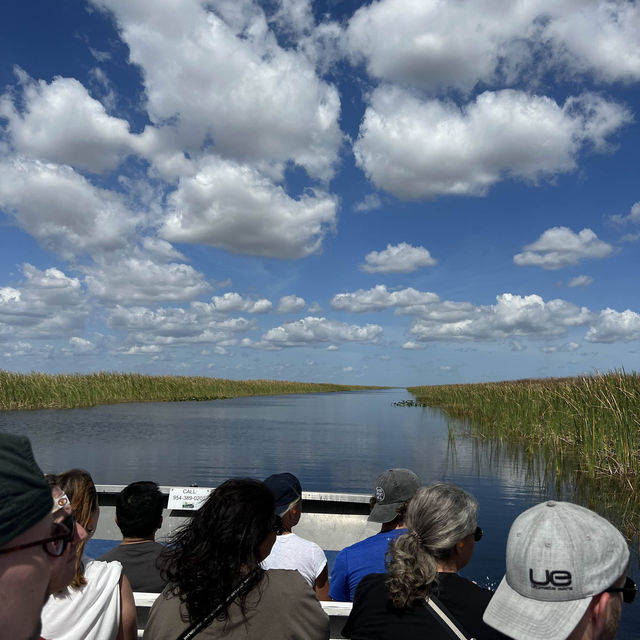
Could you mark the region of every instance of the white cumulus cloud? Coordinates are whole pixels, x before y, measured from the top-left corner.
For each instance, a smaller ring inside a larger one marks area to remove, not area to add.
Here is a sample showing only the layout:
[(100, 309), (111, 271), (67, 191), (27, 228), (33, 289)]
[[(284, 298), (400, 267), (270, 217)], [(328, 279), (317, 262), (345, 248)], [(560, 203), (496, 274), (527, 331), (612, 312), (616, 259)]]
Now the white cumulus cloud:
[(112, 329), (125, 332), (130, 346), (139, 347), (146, 345), (155, 345), (160, 347), (193, 344), (221, 344), (225, 346), (232, 343), (236, 335), (254, 329), (254, 322), (241, 317), (226, 318), (210, 303), (192, 302), (188, 308), (172, 307), (162, 307), (155, 310), (140, 306), (130, 307), (117, 306), (109, 313), (107, 325)]
[(396, 245), (388, 244), (386, 249), (380, 252), (372, 251), (365, 256), (365, 262), (361, 267), (362, 270), (369, 273), (407, 273), (415, 271), (421, 267), (434, 266), (437, 262), (423, 246), (415, 247), (407, 243), (403, 242)]
[(369, 324), (362, 326), (338, 322), (322, 317), (308, 316), (297, 321), (289, 323), (268, 330), (262, 337), (259, 343), (254, 343), (254, 347), (278, 348), (300, 346), (322, 342), (339, 343), (349, 342), (376, 343), (382, 332), (382, 327), (374, 324)]
[(0, 161), (0, 206), (13, 213), (19, 226), (35, 238), (44, 247), (68, 259), (90, 252), (111, 251), (124, 247), (133, 235), (141, 217), (127, 208), (119, 195), (114, 192), (96, 187), (91, 182), (68, 166), (31, 160), (23, 158)]
[(593, 278), (587, 275), (580, 275), (575, 277), (569, 281), (568, 286), (571, 287), (587, 287), (593, 283)]
[(131, 134), (127, 121), (108, 115), (102, 103), (91, 97), (85, 87), (77, 79), (57, 77), (50, 83), (41, 80), (35, 81), (20, 72), (24, 111), (18, 112), (9, 93), (0, 97), (0, 116), (8, 119), (8, 129), (15, 152), (41, 160), (64, 164), (98, 173), (116, 167), (120, 161), (138, 147), (137, 137)]
[(278, 307), (278, 313), (291, 313), (298, 312), (304, 309), (306, 305), (304, 298), (299, 297), (295, 295), (289, 295), (281, 298)]
[(430, 305), (441, 300), (438, 295), (430, 292), (421, 292), (412, 288), (395, 291), (389, 291), (385, 285), (377, 285), (370, 290), (358, 290), (354, 292), (336, 294), (331, 301), (331, 307), (337, 310), (358, 313), (381, 311), (395, 306), (407, 308), (414, 308), (418, 306)]
[(640, 314), (639, 314), (628, 309), (622, 312), (618, 312), (610, 308), (605, 308), (595, 317), (591, 327), (584, 338), (588, 341), (595, 343), (611, 343), (619, 341), (625, 342), (640, 339)]
[(235, 292), (229, 292), (219, 296), (212, 297), (212, 308), (216, 311), (222, 313), (244, 312), (256, 314), (265, 313), (271, 310), (273, 305), (269, 300), (265, 299), (253, 300), (244, 298), (239, 294)]
[(357, 163), (376, 186), (406, 200), (426, 198), (442, 195), (484, 195), (492, 185), (506, 178), (535, 180), (574, 170), (578, 152), (587, 144), (605, 150), (607, 137), (632, 119), (624, 107), (590, 94), (568, 99), (562, 107), (549, 97), (532, 95), (516, 90), (487, 91), (462, 108), (451, 102), (435, 99), (423, 100), (408, 91), (385, 85), (374, 90), (364, 116), (354, 148)]
[(202, 274), (189, 265), (175, 262), (165, 263), (157, 261), (143, 252), (134, 251), (130, 253), (119, 252), (105, 257), (97, 257), (95, 265), (83, 267), (89, 292), (100, 300), (125, 304), (136, 304), (152, 302), (176, 302), (195, 299), (211, 289)]
[(631, 223), (640, 223), (640, 202), (636, 202), (632, 207), (628, 215), (622, 215), (618, 214), (610, 216), (610, 221), (617, 225), (623, 225)]
[(607, 81), (632, 81), (640, 78), (640, 56), (637, 45), (637, 34), (640, 29), (640, 9), (636, 3), (601, 0), (577, 3), (572, 0), (525, 0), (514, 3), (498, 3), (491, 0), (474, 0), (470, 2), (442, 2), (438, 0), (382, 0), (362, 6), (348, 22), (347, 47), (354, 61), (363, 60), (371, 77), (402, 84), (415, 85), (430, 90), (452, 87), (468, 91), (480, 81), (489, 84), (499, 81), (529, 80), (527, 74), (535, 64), (565, 74), (594, 72), (600, 79)]
[(546, 302), (538, 295), (522, 296), (506, 293), (498, 296), (496, 305), (483, 305), (475, 307), (464, 317), (450, 320), (441, 320), (425, 317), (414, 320), (410, 328), (410, 333), (414, 339), (422, 342), (445, 340), (485, 340), (511, 338), (521, 336), (563, 335), (568, 328), (582, 326), (589, 322), (592, 314), (588, 309), (559, 299)]
[(296, 199), (289, 197), (283, 188), (247, 166), (210, 157), (202, 165), (196, 176), (181, 179), (178, 189), (169, 196), (169, 210), (160, 234), (169, 241), (212, 245), (233, 252), (288, 259), (304, 257), (319, 251), (325, 234), (335, 228), (337, 199), (329, 194), (309, 192)]
[(582, 259), (605, 258), (612, 254), (613, 250), (612, 246), (600, 240), (591, 229), (583, 229), (577, 234), (567, 227), (560, 226), (548, 229), (533, 243), (525, 246), (523, 252), (515, 255), (513, 259), (514, 263), (520, 266), (539, 266), (548, 270), (556, 270), (568, 266), (578, 264)]
[(0, 335), (7, 337), (49, 338), (64, 337), (68, 332), (82, 330), (89, 312), (89, 308), (80, 280), (74, 277), (70, 277), (56, 267), (40, 270), (28, 263), (21, 266), (24, 278), (19, 287), (0, 287)]
[(131, 62), (142, 69), (146, 93), (148, 114), (153, 124), (175, 130), (184, 150), (197, 155), (205, 145), (213, 145), (215, 152), (236, 160), (272, 165), (279, 173), (290, 160), (303, 167), (311, 176), (324, 180), (332, 178), (342, 140), (339, 126), (340, 102), (337, 89), (319, 78), (312, 64), (303, 53), (279, 46), (262, 10), (252, 3), (240, 3), (232, 9), (219, 2), (216, 11), (201, 2), (175, 3), (156, 0), (94, 0), (93, 4), (112, 12), (118, 24), (120, 35), (129, 47)]

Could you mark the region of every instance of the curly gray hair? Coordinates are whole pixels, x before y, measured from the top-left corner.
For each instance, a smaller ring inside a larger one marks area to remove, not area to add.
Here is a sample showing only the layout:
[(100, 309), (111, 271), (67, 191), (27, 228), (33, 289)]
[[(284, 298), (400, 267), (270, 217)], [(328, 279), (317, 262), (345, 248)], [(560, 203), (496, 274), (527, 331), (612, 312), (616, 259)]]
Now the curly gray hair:
[(410, 606), (417, 601), (427, 598), (438, 573), (438, 561), (449, 557), (456, 543), (474, 532), (477, 525), (478, 504), (473, 496), (461, 488), (443, 483), (435, 483), (429, 486), (420, 488), (409, 503), (406, 516), (408, 534), (402, 535), (391, 543), (387, 556), (388, 584), (390, 597), (394, 607), (399, 608)]

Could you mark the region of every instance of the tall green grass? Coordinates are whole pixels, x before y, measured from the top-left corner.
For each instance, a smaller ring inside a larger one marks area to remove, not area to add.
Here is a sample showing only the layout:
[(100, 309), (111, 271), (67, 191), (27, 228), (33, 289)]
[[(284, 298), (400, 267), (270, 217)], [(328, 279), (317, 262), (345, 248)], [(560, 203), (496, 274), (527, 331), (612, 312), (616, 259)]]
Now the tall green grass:
[(624, 477), (630, 482), (640, 477), (640, 374), (617, 371), (599, 375), (558, 379), (534, 379), (495, 383), (413, 387), (408, 389), (421, 404), (440, 408), (453, 417), (467, 419), (471, 430), (476, 436), (517, 442), (526, 447), (550, 447), (560, 456), (571, 453), (579, 470), (593, 477), (603, 475)]
[(496, 383), (416, 387), (409, 388), (418, 404), (440, 408), (453, 418), (462, 419), (462, 431), (475, 437), (479, 451), (484, 451), (483, 464), (498, 463), (501, 455), (520, 460), (531, 482), (553, 488), (556, 496), (583, 504), (609, 518), (631, 539), (640, 536), (640, 493), (638, 489), (640, 478), (640, 374), (615, 371), (607, 374), (561, 379), (535, 379)]
[(38, 373), (22, 374), (0, 370), (0, 410), (40, 409), (45, 408), (73, 408), (115, 403), (202, 400), (209, 400), (245, 396), (344, 391), (350, 390), (380, 388), (348, 385), (308, 383), (268, 380), (230, 380), (215, 378), (171, 376), (156, 376), (102, 372), (90, 374), (50, 374)]

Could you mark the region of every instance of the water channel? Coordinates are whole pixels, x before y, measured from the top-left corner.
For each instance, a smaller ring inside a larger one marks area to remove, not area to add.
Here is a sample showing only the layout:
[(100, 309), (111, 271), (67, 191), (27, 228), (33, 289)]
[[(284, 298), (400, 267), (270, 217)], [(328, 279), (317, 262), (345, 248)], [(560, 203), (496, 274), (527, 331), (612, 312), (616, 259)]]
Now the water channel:
[[(477, 497), (480, 506), (479, 523), (486, 533), (464, 575), (491, 589), (496, 587), (504, 572), (504, 551), (509, 527), (517, 514), (547, 497), (556, 497), (558, 488), (547, 471), (534, 465), (519, 451), (476, 441), (455, 433), (455, 424), (437, 409), (396, 406), (392, 403), (412, 398), (404, 389), (320, 394), (271, 396), (200, 402), (113, 405), (85, 409), (0, 412), (0, 430), (30, 436), (37, 461), (45, 471), (59, 471), (76, 466), (88, 469), (98, 484), (126, 484), (135, 480), (150, 479), (162, 485), (186, 485), (215, 486), (230, 477), (247, 476), (263, 478), (274, 472), (290, 471), (299, 477), (304, 490), (371, 493), (377, 474), (390, 467), (406, 467), (415, 471), (425, 484), (438, 479), (460, 485)], [(638, 638), (640, 626), (640, 605), (625, 605), (618, 638)], [(638, 582), (637, 548), (629, 570)]]

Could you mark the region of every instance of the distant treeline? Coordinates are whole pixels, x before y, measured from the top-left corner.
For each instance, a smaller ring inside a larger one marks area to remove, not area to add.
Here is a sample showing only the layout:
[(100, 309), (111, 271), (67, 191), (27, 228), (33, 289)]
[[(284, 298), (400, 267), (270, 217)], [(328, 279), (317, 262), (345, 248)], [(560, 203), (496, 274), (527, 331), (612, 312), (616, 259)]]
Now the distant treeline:
[(271, 380), (230, 380), (204, 377), (158, 376), (104, 372), (89, 374), (50, 374), (38, 373), (22, 374), (0, 370), (0, 410), (10, 410), (56, 408), (75, 408), (117, 403), (172, 401), (201, 401), (246, 396), (345, 391), (381, 388), (366, 386), (294, 382)]
[(560, 452), (570, 450), (578, 453), (579, 470), (592, 476), (604, 475), (624, 477), (628, 482), (635, 482), (640, 475), (640, 374), (616, 371), (603, 374), (572, 378), (530, 379), (508, 382), (476, 384), (414, 387), (408, 389), (420, 404), (441, 408), (452, 417), (468, 419), (471, 432), (480, 437), (507, 440), (533, 446), (546, 446)]

